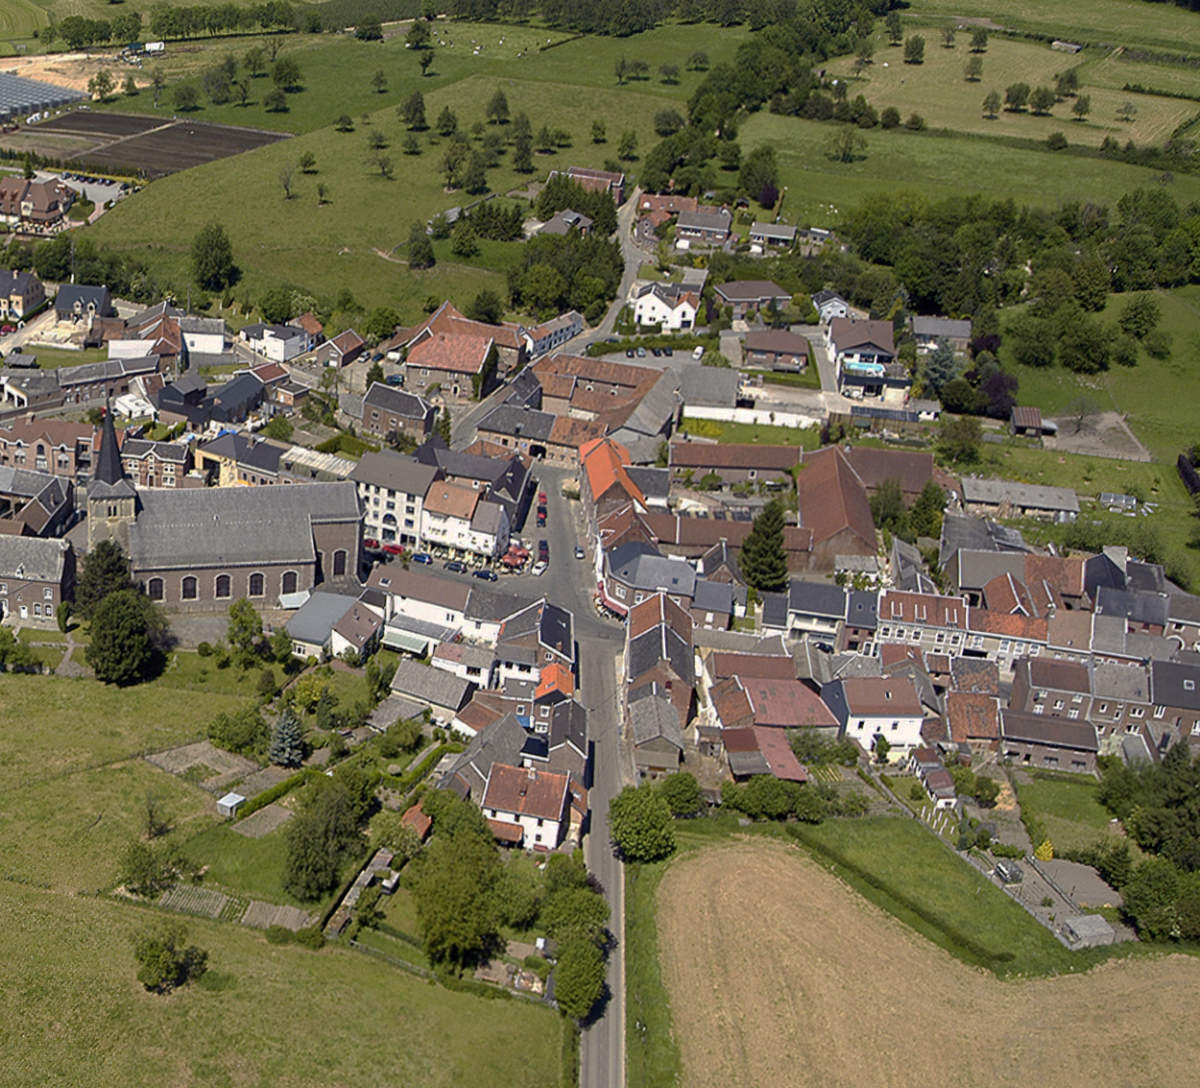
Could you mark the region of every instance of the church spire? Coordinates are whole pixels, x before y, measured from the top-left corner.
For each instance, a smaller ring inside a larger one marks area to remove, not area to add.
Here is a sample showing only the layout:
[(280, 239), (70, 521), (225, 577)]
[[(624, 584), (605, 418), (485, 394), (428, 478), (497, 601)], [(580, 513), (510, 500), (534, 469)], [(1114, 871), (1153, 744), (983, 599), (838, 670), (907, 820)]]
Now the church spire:
[(116, 436), (111, 407), (106, 398), (100, 448), (93, 474), (94, 481), (112, 485), (116, 484), (124, 479), (123, 467)]

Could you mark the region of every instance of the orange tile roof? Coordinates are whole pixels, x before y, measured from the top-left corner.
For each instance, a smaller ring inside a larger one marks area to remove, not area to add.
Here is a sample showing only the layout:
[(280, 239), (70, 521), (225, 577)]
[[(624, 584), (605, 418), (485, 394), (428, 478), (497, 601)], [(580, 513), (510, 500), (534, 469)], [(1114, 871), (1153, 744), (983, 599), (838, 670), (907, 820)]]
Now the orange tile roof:
[(973, 739), (996, 739), (999, 735), (999, 700), (991, 695), (952, 691), (946, 695), (946, 715), (952, 740), (958, 744)]
[(587, 476), (593, 499), (597, 500), (615, 485), (620, 485), (629, 497), (640, 504), (645, 505), (645, 497), (641, 490), (628, 475), (627, 466), (632, 462), (627, 449), (610, 438), (598, 438), (581, 446), (579, 453), (581, 464)]
[(424, 510), (435, 514), (469, 520), (473, 517), (476, 506), (481, 494), (474, 489), (444, 481), (435, 481), (430, 487), (424, 502)]
[(425, 813), (420, 802), (409, 808), (404, 814), (401, 819), (402, 824), (411, 828), (417, 833), (420, 839), (424, 840), (432, 825), (432, 818)]
[(491, 339), (483, 339), (472, 336), (439, 333), (420, 342), (409, 351), (407, 364), (429, 369), (476, 375), (482, 372), (492, 343)]
[(558, 821), (563, 815), (569, 782), (569, 775), (497, 763), (493, 763), (481, 803), (482, 808)]
[(560, 663), (556, 662), (542, 668), (540, 675), (539, 682), (535, 690), (535, 698), (541, 698), (557, 690), (568, 696), (572, 695), (575, 689), (574, 678), (570, 671)]
[(1045, 643), (1048, 636), (1047, 619), (1014, 614), (1000, 613), (981, 608), (971, 608), (968, 627), (973, 631)]

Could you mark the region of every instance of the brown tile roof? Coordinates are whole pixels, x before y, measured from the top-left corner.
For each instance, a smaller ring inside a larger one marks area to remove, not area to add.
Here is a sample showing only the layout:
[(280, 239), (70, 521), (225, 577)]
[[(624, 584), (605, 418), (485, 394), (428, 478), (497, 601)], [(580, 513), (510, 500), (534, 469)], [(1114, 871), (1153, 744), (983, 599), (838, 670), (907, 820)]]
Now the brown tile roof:
[(894, 331), (892, 322), (880, 320), (858, 320), (836, 317), (830, 322), (830, 337), (836, 351), (840, 353), (871, 343), (889, 353), (894, 353)]
[(1022, 613), (1026, 615), (1039, 615), (1025, 582), (1015, 578), (1010, 572), (996, 576), (983, 586), (982, 594), (985, 605), (989, 610), (1000, 613)]
[(1081, 651), (1090, 651), (1091, 646), (1093, 617), (1092, 612), (1060, 609), (1049, 617), (1047, 626), (1048, 630), (1047, 639), (1048, 645), (1054, 648)]
[(946, 695), (946, 716), (952, 740), (957, 743), (973, 740), (991, 740), (999, 737), (999, 703), (997, 698), (991, 695), (952, 691)]
[(971, 608), (968, 628), (972, 631), (1025, 640), (1045, 643), (1047, 638), (1047, 623), (1045, 619), (1016, 614), (1000, 613), (981, 608)]
[(368, 587), (381, 589), (392, 595), (435, 604), (460, 611), (465, 608), (470, 592), (470, 586), (456, 580), (420, 570), (414, 566), (407, 569), (399, 562), (390, 562), (373, 567), (368, 578)]
[(1005, 739), (1052, 747), (1060, 747), (1093, 752), (1099, 751), (1096, 727), (1091, 722), (1079, 722), (1050, 716), (1020, 713), (1008, 709), (1001, 711), (1001, 735)]
[(754, 444), (706, 443), (683, 440), (675, 440), (670, 443), (669, 462), (671, 468), (740, 469), (768, 469), (778, 471), (787, 471), (800, 464), (803, 458), (803, 449), (798, 446), (765, 446)]
[(433, 370), (476, 375), (482, 373), (492, 341), (469, 336), (439, 333), (422, 341), (409, 350), (407, 365)]
[(807, 358), (809, 351), (809, 342), (804, 336), (781, 329), (764, 330), (747, 333), (744, 342), (746, 352), (759, 352), (780, 355), (796, 355)]
[(684, 211), (696, 211), (698, 207), (698, 198), (673, 194), (662, 195), (646, 193), (639, 198), (638, 211), (647, 212), (665, 212), (664, 219), (674, 214)]
[(782, 298), (791, 298), (791, 293), (772, 281), (750, 280), (734, 280), (715, 286), (715, 293), (726, 302), (759, 302), (763, 300)]
[(958, 597), (894, 590), (885, 590), (880, 599), (878, 617), (880, 623), (894, 622), (923, 624), (931, 626), (965, 630), (967, 625), (967, 606), (964, 600)]
[(1087, 667), (1081, 663), (1045, 658), (1028, 660), (1031, 687), (1085, 693), (1090, 693), (1090, 681)]
[(726, 729), (726, 736), (732, 729), (733, 723), (753, 721), (753, 712), (748, 695), (737, 676), (731, 676), (711, 686), (709, 690), (709, 697), (715, 713)]
[(730, 676), (757, 677), (796, 680), (796, 668), (794, 659), (788, 655), (759, 654), (721, 651), (714, 651), (710, 658), (710, 670), (717, 681)]
[(1035, 429), (1040, 431), (1042, 427), (1042, 416), (1040, 408), (1033, 406), (1014, 406), (1011, 415), (1011, 421), (1014, 427)]
[(481, 803), (482, 808), (558, 821), (562, 818), (569, 786), (569, 776), (548, 771), (511, 766), (501, 763), (493, 763)]
[(605, 425), (597, 421), (580, 419), (568, 416), (560, 415), (555, 417), (548, 439), (550, 443), (579, 449), (586, 444), (604, 436), (606, 431)]
[(480, 495), (477, 490), (445, 481), (436, 480), (431, 484), (425, 499), (424, 506), (425, 511), (435, 514), (469, 520), (473, 517)]
[(860, 677), (843, 680), (843, 688), (850, 714), (866, 716), (901, 715), (919, 717), (923, 715), (922, 706), (912, 679), (896, 677)]
[(432, 825), (432, 818), (424, 812), (422, 804), (418, 802), (410, 807), (404, 814), (401, 819), (402, 824), (411, 828), (418, 834), (419, 838), (423, 841), (427, 835)]
[(524, 831), (521, 825), (489, 818), (487, 821), (489, 828), (496, 839), (504, 842), (519, 843), (523, 841)]
[(1000, 691), (999, 684), (999, 670), (996, 662), (978, 658), (957, 657), (951, 661), (951, 674), (954, 688), (962, 692), (998, 695)]
[(925, 669), (924, 653), (920, 648), (904, 644), (890, 643), (884, 643), (879, 646), (879, 656), (881, 667), (885, 669), (910, 661)]
[(789, 728), (805, 726), (822, 727), (834, 727), (839, 723), (827, 706), (807, 685), (796, 679), (785, 680), (747, 676), (738, 678), (750, 702), (756, 725)]
[(252, 368), (251, 372), (263, 385), (287, 380), (290, 376), (288, 371), (278, 363), (272, 362)]
[(723, 730), (721, 735), (723, 745), (728, 752), (749, 752), (758, 750), (758, 741), (752, 726), (742, 728), (732, 728)]
[(1068, 596), (1079, 597), (1084, 594), (1084, 558), (1080, 556), (1057, 556), (1025, 555), (1025, 582), (1032, 587), (1036, 583), (1046, 582), (1060, 594)]
[[(726, 521), (647, 511), (639, 517), (653, 535), (656, 542), (690, 548), (709, 548), (724, 540), (732, 547), (740, 548), (752, 528), (751, 523)], [(813, 536), (812, 530), (793, 526), (784, 526), (784, 549), (790, 553), (806, 553), (812, 550)]]
[(481, 732), (486, 728), (506, 715), (509, 711), (509, 700), (497, 693), (477, 691), (469, 703), (458, 712), (457, 719), (477, 733)]
[(876, 490), (888, 479), (897, 480), (905, 496), (916, 497), (933, 477), (934, 463), (933, 453), (855, 446), (844, 449), (845, 456), (868, 490)]
[(773, 776), (780, 779), (802, 783), (807, 782), (809, 777), (807, 770), (798, 760), (792, 750), (786, 735), (780, 731), (755, 725), (752, 729), (759, 749), (766, 760)]
[(333, 629), (354, 646), (356, 650), (361, 650), (383, 625), (383, 619), (364, 605), (357, 603), (349, 609), (335, 625)]
[(342, 355), (363, 346), (364, 342), (362, 338), (351, 328), (340, 333), (329, 341)]
[(801, 526), (812, 530), (814, 546), (847, 529), (858, 537), (863, 547), (873, 553), (876, 545), (874, 524), (865, 487), (839, 447), (827, 447), (804, 456), (803, 468), (797, 475), (797, 491)]
[(99, 429), (90, 424), (63, 420), (41, 419), (32, 421), (19, 421), (0, 428), (0, 442), (22, 442), (26, 444), (34, 443), (43, 438), (52, 446), (75, 447), (78, 443), (93, 444), (93, 448), (98, 448)]
[(686, 642), (692, 644), (692, 620), (690, 614), (663, 593), (656, 593), (630, 608), (628, 615), (627, 638), (633, 639), (660, 624), (665, 624), (669, 627)]
[(322, 334), (324, 327), (318, 318), (311, 312), (306, 312), (292, 320), (292, 324), (302, 329), (312, 336), (318, 336)]

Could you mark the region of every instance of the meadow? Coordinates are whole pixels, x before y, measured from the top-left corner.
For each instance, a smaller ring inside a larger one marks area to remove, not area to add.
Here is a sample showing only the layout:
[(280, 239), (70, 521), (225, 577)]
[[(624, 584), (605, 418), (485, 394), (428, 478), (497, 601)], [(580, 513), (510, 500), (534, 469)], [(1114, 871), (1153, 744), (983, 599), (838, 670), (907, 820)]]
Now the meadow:
[[(1091, 846), (1101, 839), (1111, 836), (1128, 841), (1111, 823), (1111, 815), (1097, 799), (1098, 783), (1094, 778), (1060, 773), (1050, 774), (1032, 772), (1029, 782), (1017, 781), (1015, 789), (1023, 813), (1032, 816), (1043, 824), (1056, 852), (1060, 854), (1065, 850)], [(1130, 843), (1137, 857), (1141, 853), (1134, 844)]]
[(234, 925), (187, 919), (188, 939), (209, 952), (209, 973), (183, 990), (164, 997), (147, 994), (136, 980), (130, 940), (163, 917), (159, 912), (98, 899), (60, 896), (11, 884), (0, 898), (0, 992), (20, 997), (22, 1013), (0, 1022), (0, 1081), (11, 1088), (76, 1085), (267, 1084), (320, 1088), (333, 1084), (419, 1084), (435, 1088), (468, 1083), (483, 1088), (538, 1088), (559, 1083), (560, 1020), (552, 1010), (521, 1001), (489, 1000), (446, 990), (350, 949), (334, 946), (315, 953), (296, 946), (270, 946), (260, 933)]

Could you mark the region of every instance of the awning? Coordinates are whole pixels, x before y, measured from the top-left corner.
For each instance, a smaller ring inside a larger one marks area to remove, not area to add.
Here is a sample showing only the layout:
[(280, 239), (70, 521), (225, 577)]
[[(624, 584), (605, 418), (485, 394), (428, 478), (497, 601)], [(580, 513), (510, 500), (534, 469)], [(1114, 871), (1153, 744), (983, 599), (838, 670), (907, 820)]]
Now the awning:
[(436, 645), (437, 640), (400, 629), (388, 626), (385, 630), (382, 640), (382, 645), (389, 649), (405, 651), (418, 654), (423, 654), (429, 651), (432, 645)]

